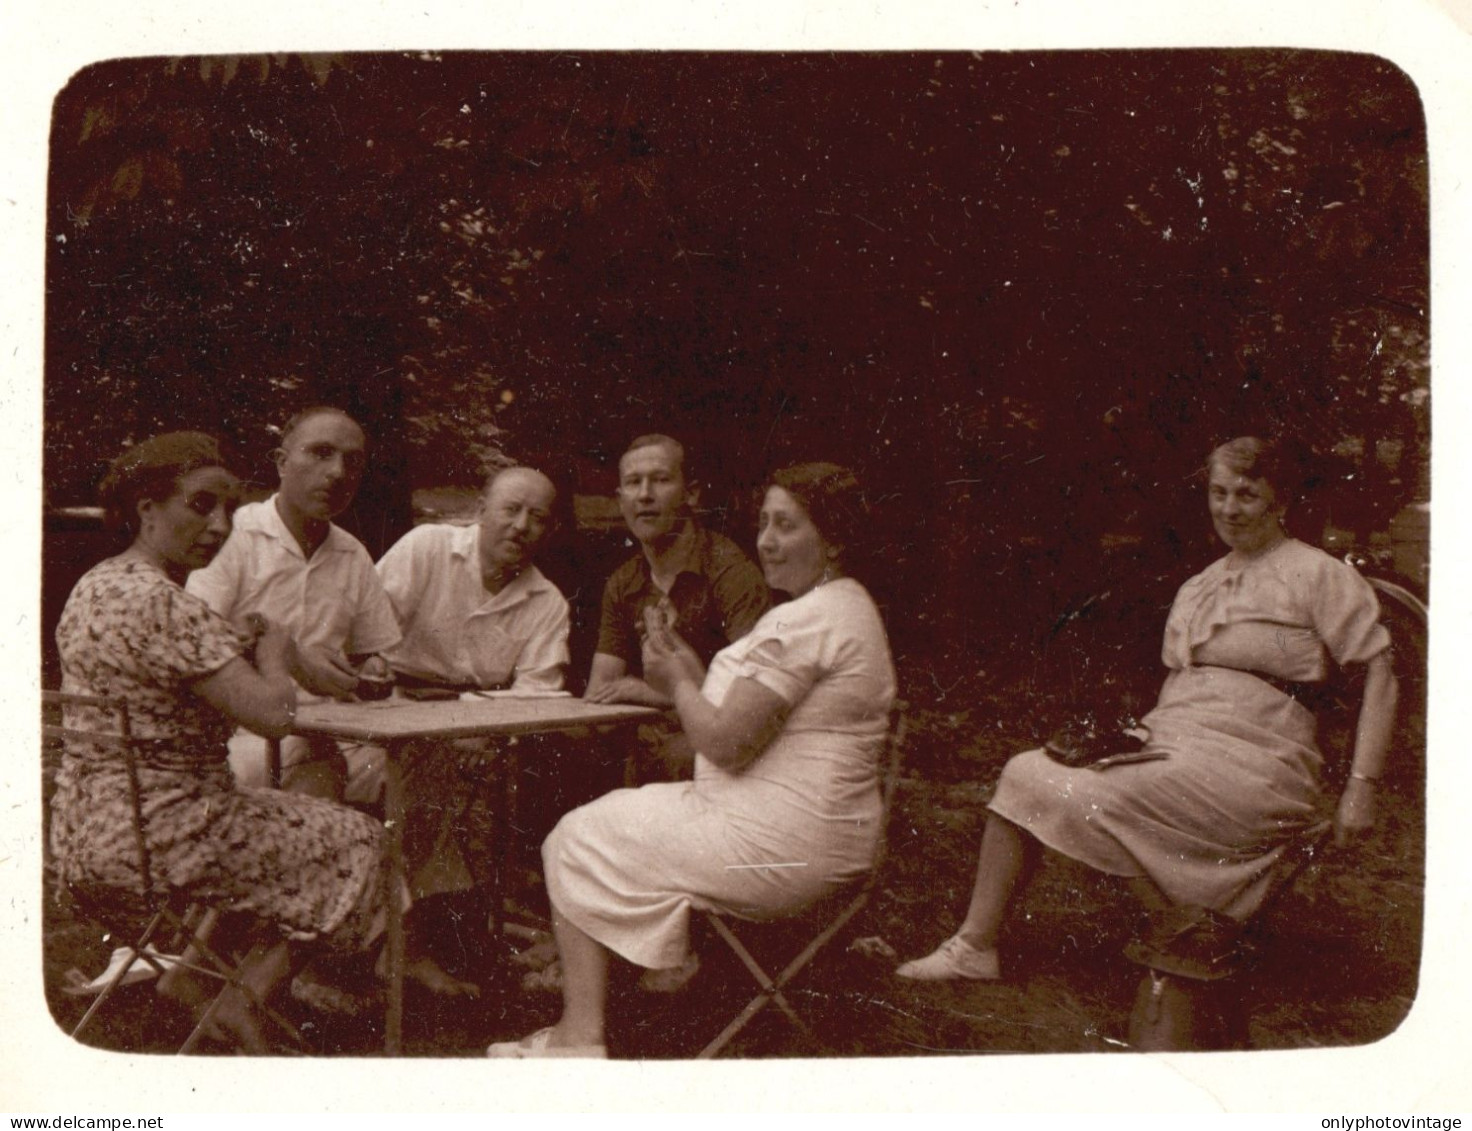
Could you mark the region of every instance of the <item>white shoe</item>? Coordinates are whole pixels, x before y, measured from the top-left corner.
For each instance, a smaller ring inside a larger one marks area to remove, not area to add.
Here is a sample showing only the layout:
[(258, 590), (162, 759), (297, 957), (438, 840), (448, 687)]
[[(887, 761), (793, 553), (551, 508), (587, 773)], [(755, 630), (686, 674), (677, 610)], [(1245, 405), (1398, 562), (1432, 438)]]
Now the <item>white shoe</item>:
[(671, 994), (681, 991), (688, 985), (700, 968), (700, 959), (696, 952), (690, 951), (679, 966), (670, 968), (644, 970), (638, 984), (641, 990), (652, 993)]
[(607, 1050), (605, 1044), (569, 1047), (548, 1045), (555, 1027), (550, 1026), (534, 1033), (520, 1041), (496, 1042), (487, 1047), (487, 1057), (494, 1059), (578, 1058), (591, 1059), (607, 1059)]
[[(120, 984), (126, 986), (149, 980), (159, 975), (156, 967), (128, 947), (120, 947), (113, 951), (109, 964), (103, 971), (90, 981), (75, 968), (67, 970), (62, 992), (72, 996), (89, 996), (101, 993), (127, 965), (128, 969)], [(150, 949), (146, 953), (166, 969), (180, 962), (179, 956), (170, 955)]]
[(977, 950), (957, 934), (946, 940), (930, 955), (903, 964), (896, 969), (896, 976), (921, 981), (938, 981), (964, 979), (975, 980), (997, 980), (1000, 976), (999, 961), (996, 949)]

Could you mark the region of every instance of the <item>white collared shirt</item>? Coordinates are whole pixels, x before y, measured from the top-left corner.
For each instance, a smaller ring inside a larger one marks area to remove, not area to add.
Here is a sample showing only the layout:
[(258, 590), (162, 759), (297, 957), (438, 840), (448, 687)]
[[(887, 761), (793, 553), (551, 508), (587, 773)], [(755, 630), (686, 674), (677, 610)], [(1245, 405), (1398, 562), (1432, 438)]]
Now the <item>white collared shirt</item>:
[(395, 670), (419, 678), (490, 688), (510, 683), (516, 691), (560, 690), (568, 658), (569, 606), (562, 593), (531, 564), (498, 593), (492, 595), (483, 586), (479, 556), (479, 525), (426, 524), (414, 528), (389, 550), (377, 564), (379, 576), (397, 614), (404, 639), (385, 655)]
[(263, 502), (244, 505), (236, 511), (232, 533), (210, 566), (191, 572), (185, 588), (230, 621), (254, 612), (285, 627), (301, 647), (317, 646), (353, 656), (384, 652), (400, 638), (397, 621), (366, 549), (356, 538), (332, 524), (325, 539), (309, 560), (277, 512), (275, 495)]

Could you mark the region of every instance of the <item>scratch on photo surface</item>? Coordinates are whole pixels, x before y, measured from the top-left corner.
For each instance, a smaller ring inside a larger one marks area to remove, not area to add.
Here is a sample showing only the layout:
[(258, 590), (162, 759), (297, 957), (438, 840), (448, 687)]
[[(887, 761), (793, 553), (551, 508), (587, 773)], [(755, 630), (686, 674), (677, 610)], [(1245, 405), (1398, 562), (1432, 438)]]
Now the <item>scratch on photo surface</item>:
[(949, 1015), (963, 1019), (976, 1021), (999, 1022), (1003, 1024), (1032, 1029), (1043, 1029), (1047, 1028), (1046, 1024), (1023, 1021), (993, 1013), (976, 1014), (948, 1008), (945, 1012)]
[(791, 868), (808, 866), (808, 862), (785, 862), (783, 863), (769, 863), (726, 865), (726, 870), (743, 870), (773, 868)]

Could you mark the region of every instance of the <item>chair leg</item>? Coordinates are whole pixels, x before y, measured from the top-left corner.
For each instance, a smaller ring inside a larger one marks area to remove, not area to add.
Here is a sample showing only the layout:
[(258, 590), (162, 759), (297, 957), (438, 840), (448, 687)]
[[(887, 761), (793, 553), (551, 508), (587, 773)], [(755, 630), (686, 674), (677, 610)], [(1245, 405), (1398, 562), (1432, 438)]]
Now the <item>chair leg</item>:
[(221, 977), (221, 960), (211, 959), (217, 968), (213, 969), (200, 965), (201, 956), (218, 926), (219, 914), (217, 909), (192, 903), (180, 917), (169, 916), (174, 920), (176, 944), (180, 945), (180, 961), (176, 967), (161, 978), (158, 987), (160, 992), (172, 995), (185, 972), (202, 973), (211, 977)]
[[(722, 1031), (697, 1054), (697, 1059), (712, 1059), (759, 1013), (770, 1004), (775, 1003), (799, 1031), (816, 1047), (823, 1049), (828, 1047), (796, 1012), (784, 994), (762, 973), (759, 979), (763, 984), (762, 989)], [(745, 952), (742, 947), (737, 954)]]
[(749, 1001), (740, 1013), (697, 1055), (697, 1059), (711, 1059), (764, 1008), (769, 1004), (776, 989), (769, 977), (723, 920), (716, 916), (709, 916), (708, 920), (717, 933), (727, 944), (755, 978), (761, 987), (761, 992)]
[[(280, 943), (257, 942), (237, 966), (223, 975), (226, 984), (204, 1009), (189, 1036), (179, 1050), (179, 1054), (188, 1054), (194, 1051), (201, 1039), (210, 1034), (211, 1024), (228, 995), (235, 991), (240, 994), (249, 1008), (261, 1014), (269, 1020), (289, 1038), (295, 1050), (301, 1050), (304, 1044), (298, 1028), (268, 1004), (258, 992), (243, 978), (243, 972), (250, 970), (271, 954)], [(292, 972), (288, 967), (287, 976)]]
[(697, 1059), (712, 1059), (723, 1049), (770, 1000), (766, 994), (761, 994), (755, 998), (723, 1029), (721, 1033), (697, 1054)]
[(829, 1046), (823, 1042), (797, 1012), (783, 991), (797, 975), (868, 903), (869, 892), (860, 893), (784, 967), (775, 979), (770, 977), (719, 915), (707, 915), (708, 920), (716, 932), (738, 957), (758, 983), (760, 991), (734, 1019), (697, 1055), (697, 1059), (711, 1059), (767, 1005), (775, 1003), (788, 1019), (815, 1047), (826, 1050)]
[(165, 912), (161, 910), (154, 915), (134, 945), (129, 948), (131, 953), (128, 960), (91, 1003), (71, 1033), (72, 1039), (78, 1039), (94, 1017), (122, 984), (127, 975), (139, 961), (147, 962), (162, 971), (160, 964), (150, 958), (145, 952), (165, 920)]
[(785, 995), (778, 989), (774, 989), (771, 994), (771, 1001), (778, 1006), (789, 1020), (807, 1039), (814, 1047), (829, 1052), (829, 1046), (823, 1041), (818, 1036), (795, 1010)]
[(1139, 1051), (1185, 1051), (1248, 1048), (1246, 1015), (1240, 996), (1240, 989), (1232, 978), (1207, 983), (1147, 968), (1142, 975), (1129, 1021), (1128, 1044)]
[(181, 939), (187, 940), (179, 960), (160, 980), (159, 989), (167, 993), (186, 970), (225, 983), (220, 991), (211, 999), (179, 1052), (185, 1054), (193, 1051), (206, 1032), (225, 995), (235, 988), (245, 994), (251, 1006), (260, 1012), (288, 1037), (296, 1048), (302, 1047), (302, 1038), (295, 1025), (253, 993), (240, 979), (240, 971), (250, 959), (235, 963), (221, 955), (211, 943), (221, 920), (220, 909), (192, 903), (182, 914), (165, 907), (159, 914), (174, 925)]

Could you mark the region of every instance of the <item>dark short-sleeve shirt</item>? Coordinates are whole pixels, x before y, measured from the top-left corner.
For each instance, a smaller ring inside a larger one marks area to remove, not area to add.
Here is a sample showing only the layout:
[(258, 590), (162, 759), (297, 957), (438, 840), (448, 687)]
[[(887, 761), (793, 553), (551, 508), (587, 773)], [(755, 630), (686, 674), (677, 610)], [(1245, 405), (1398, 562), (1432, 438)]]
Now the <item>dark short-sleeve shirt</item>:
[[(744, 636), (771, 605), (771, 595), (762, 573), (732, 540), (697, 527), (688, 565), (676, 577), (669, 596), (677, 617), (674, 627), (707, 666), (718, 651)], [(604, 587), (597, 651), (623, 660), (631, 674), (642, 673), (641, 630), (644, 608), (659, 604), (663, 595), (654, 582), (647, 562), (641, 552), (617, 569)]]

